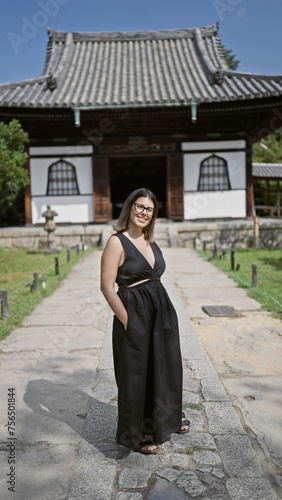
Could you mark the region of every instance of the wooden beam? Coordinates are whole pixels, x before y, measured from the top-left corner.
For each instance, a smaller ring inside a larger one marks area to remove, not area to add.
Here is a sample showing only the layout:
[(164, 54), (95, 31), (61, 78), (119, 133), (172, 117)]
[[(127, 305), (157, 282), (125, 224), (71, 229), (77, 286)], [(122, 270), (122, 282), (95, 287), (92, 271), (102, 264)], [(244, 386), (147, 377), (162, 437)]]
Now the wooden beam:
[[(31, 186), (30, 184), (26, 186), (25, 187), (25, 218), (26, 222), (25, 225), (27, 226), (32, 225), (32, 218), (31, 199)], [(26, 170), (27, 168), (29, 175), (29, 179), (30, 177), (30, 165), (29, 158), (26, 163)]]
[(246, 213), (247, 217), (249, 217), (253, 218), (255, 214), (254, 213), (254, 191), (253, 187), (252, 166), (252, 145), (250, 141), (247, 141), (246, 146)]

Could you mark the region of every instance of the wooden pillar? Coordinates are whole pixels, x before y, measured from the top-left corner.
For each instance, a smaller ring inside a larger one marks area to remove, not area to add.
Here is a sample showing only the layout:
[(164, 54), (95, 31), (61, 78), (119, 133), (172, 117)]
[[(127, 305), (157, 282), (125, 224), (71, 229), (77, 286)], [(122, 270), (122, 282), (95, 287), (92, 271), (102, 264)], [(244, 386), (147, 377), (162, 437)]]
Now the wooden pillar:
[(251, 142), (247, 141), (246, 148), (246, 213), (247, 217), (252, 217), (255, 215), (254, 212), (254, 192), (253, 188), (252, 165), (252, 146)]
[(103, 155), (93, 155), (93, 192), (94, 214), (94, 222), (106, 222), (112, 219), (112, 209), (110, 187), (109, 168), (109, 164), (108, 157)]
[[(31, 200), (31, 186), (30, 184), (26, 186), (25, 187), (25, 214), (26, 226), (32, 225), (32, 219)], [(26, 165), (26, 170), (27, 168), (29, 175), (29, 179), (30, 177), (30, 163), (28, 158)]]
[(183, 153), (171, 153), (168, 157), (167, 182), (167, 217), (172, 220), (183, 220), (184, 205), (183, 174)]
[(280, 182), (281, 181), (277, 180), (277, 193), (276, 191), (277, 199), (277, 217), (281, 217), (281, 208), (280, 191)]

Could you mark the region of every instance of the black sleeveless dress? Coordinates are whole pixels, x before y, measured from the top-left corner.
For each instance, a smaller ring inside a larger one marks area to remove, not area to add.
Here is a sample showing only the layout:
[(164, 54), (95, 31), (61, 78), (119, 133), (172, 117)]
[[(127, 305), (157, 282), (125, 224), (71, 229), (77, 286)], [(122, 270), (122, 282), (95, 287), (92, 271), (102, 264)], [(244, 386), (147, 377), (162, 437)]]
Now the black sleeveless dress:
[[(126, 331), (120, 320), (115, 315), (113, 322), (113, 349), (115, 376), (118, 388), (118, 414), (117, 443), (132, 448), (136, 447), (144, 435), (152, 435), (154, 443), (162, 443), (168, 435), (179, 430), (181, 426), (182, 408), (182, 368), (177, 315), (168, 295), (160, 280), (165, 268), (165, 262), (161, 251), (156, 243), (150, 243), (155, 257), (155, 263), (153, 268), (133, 243), (122, 233), (116, 233), (111, 237), (118, 237), (123, 245), (125, 256), (124, 263), (119, 267), (116, 280), (119, 287), (118, 294), (128, 312), (128, 325)], [(145, 279), (150, 280), (140, 284), (128, 287), (132, 284)]]

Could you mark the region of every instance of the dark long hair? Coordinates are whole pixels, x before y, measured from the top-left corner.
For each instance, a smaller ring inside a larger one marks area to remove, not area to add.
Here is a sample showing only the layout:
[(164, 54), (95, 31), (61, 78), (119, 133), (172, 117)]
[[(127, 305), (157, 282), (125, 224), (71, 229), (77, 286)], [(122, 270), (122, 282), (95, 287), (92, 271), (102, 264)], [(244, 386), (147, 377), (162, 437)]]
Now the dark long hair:
[(132, 192), (128, 197), (124, 203), (122, 210), (117, 223), (114, 229), (119, 233), (124, 232), (128, 229), (131, 209), (133, 204), (138, 198), (143, 197), (148, 198), (152, 200), (154, 205), (154, 212), (152, 217), (149, 223), (143, 230), (144, 236), (149, 242), (153, 242), (154, 240), (153, 234), (154, 230), (155, 220), (157, 216), (158, 206), (157, 200), (155, 196), (149, 189), (145, 188), (141, 188)]

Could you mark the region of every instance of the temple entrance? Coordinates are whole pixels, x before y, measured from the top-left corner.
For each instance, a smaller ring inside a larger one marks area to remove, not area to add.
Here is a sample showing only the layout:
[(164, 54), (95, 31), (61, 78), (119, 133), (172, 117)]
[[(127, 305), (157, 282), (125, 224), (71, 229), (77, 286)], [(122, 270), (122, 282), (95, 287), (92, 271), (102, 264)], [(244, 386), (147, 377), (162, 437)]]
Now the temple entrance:
[(118, 218), (123, 204), (128, 195), (134, 190), (143, 187), (150, 189), (157, 197), (159, 205), (158, 217), (163, 218), (167, 217), (166, 209), (167, 199), (167, 160), (166, 156), (138, 156), (134, 157), (115, 157), (109, 159), (110, 186), (111, 192), (112, 212), (113, 220)]

